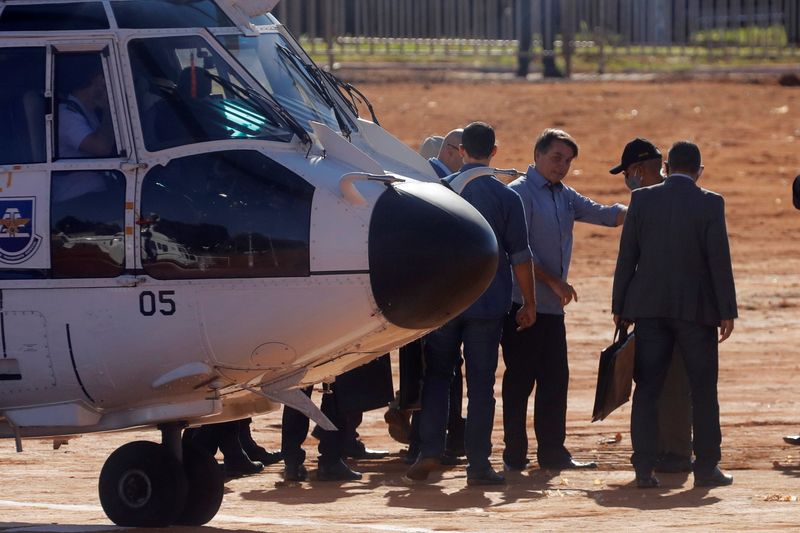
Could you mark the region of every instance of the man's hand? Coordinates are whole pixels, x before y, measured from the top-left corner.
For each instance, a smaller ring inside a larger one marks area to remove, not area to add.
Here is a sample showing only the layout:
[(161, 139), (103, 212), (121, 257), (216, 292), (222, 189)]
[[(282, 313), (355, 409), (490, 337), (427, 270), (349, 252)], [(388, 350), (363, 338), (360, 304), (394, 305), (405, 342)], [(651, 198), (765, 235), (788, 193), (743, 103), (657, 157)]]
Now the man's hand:
[(536, 320), (536, 309), (535, 304), (530, 304), (526, 303), (516, 312), (516, 320), (518, 327), (516, 331), (520, 331), (528, 328), (534, 324)]
[(568, 283), (558, 279), (551, 287), (560, 300), (563, 308), (570, 303), (573, 299), (577, 302), (578, 300), (578, 296), (573, 286)]
[(615, 326), (623, 330), (627, 330), (631, 326), (632, 322), (621, 317), (620, 315), (614, 314), (613, 319)]
[(734, 319), (727, 319), (725, 320), (721, 320), (719, 328), (720, 337), (719, 342), (720, 343), (724, 342), (731, 334), (734, 328)]

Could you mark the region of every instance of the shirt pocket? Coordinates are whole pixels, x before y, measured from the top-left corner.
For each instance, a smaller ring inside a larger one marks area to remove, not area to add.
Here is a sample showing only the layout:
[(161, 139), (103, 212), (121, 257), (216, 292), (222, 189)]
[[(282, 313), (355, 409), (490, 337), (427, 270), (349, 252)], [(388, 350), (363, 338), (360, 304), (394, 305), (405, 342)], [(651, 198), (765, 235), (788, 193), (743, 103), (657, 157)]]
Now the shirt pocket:
[(572, 199), (566, 201), (566, 216), (562, 218), (561, 223), (561, 228), (566, 237), (572, 233), (576, 216), (576, 210), (574, 202)]

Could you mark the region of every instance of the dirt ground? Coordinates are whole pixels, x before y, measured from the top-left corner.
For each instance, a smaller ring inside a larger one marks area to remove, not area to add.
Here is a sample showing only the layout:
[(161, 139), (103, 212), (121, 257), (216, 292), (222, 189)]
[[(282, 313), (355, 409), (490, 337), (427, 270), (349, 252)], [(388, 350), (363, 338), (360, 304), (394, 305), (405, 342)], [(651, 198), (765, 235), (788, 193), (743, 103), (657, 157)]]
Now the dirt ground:
[[(259, 475), (228, 481), (221, 513), (202, 531), (373, 531), (416, 532), (438, 531), (663, 530), (668, 529), (758, 531), (794, 530), (800, 527), (800, 448), (783, 444), (781, 435), (800, 432), (800, 255), (800, 212), (791, 208), (790, 181), (800, 170), (800, 88), (784, 88), (768, 81), (761, 83), (588, 83), (366, 84), (359, 87), (371, 98), (382, 124), (415, 149), (426, 135), (444, 132), (473, 120), (485, 120), (496, 126), (500, 148), (495, 164), (524, 169), (532, 158), (532, 143), (543, 127), (556, 126), (573, 133), (582, 150), (567, 183), (601, 202), (625, 202), (629, 196), (621, 178), (608, 174), (628, 139), (645, 135), (666, 151), (672, 141), (689, 137), (700, 144), (706, 168), (701, 185), (725, 195), (740, 313), (733, 336), (721, 346), (719, 384), (723, 438), (723, 467), (735, 476), (733, 487), (693, 490), (691, 475), (662, 475), (662, 489), (641, 492), (632, 486), (633, 474), (630, 466), (629, 403), (600, 423), (590, 423), (598, 352), (611, 341), (610, 288), (620, 230), (577, 224), (571, 280), (581, 298), (567, 308), (571, 371), (567, 446), (577, 458), (598, 460), (598, 471), (555, 473), (532, 467), (498, 491), (466, 488), (464, 467), (455, 467), (427, 486), (409, 487), (400, 481), (405, 468), (398, 453), (403, 446), (389, 439), (380, 411), (368, 413), (360, 432), (369, 447), (392, 450), (388, 459), (355, 462), (365, 480), (341, 485), (315, 482), (289, 487), (280, 485), (280, 465), (272, 465)], [(10, 440), (0, 450), (0, 531), (104, 531), (112, 529), (99, 506), (96, 478), (108, 454), (130, 439), (158, 439), (155, 431), (81, 437), (54, 451), (49, 441), (25, 441), (25, 453), (15, 454)], [(269, 448), (279, 445), (278, 413), (257, 418), (255, 437)], [(494, 465), (501, 468), (502, 433), (498, 408), (494, 437)], [(315, 440), (307, 441), (313, 477)], [(606, 444), (618, 432), (622, 437), (618, 443)]]

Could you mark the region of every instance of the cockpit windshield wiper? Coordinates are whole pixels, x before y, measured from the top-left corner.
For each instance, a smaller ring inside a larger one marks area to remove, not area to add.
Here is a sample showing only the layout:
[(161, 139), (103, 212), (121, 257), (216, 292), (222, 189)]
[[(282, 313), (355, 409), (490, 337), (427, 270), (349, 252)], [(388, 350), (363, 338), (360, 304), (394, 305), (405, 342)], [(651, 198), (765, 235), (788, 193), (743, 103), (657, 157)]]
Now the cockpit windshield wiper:
[(313, 64), (304, 62), (300, 56), (290, 49), (280, 44), (275, 44), (279, 53), (291, 61), (295, 68), (305, 73), (307, 80), (312, 83), (319, 94), (325, 102), (333, 111), (342, 134), (349, 139), (351, 135), (352, 130), (348, 121), (342, 113), (341, 109), (329, 91), (329, 88), (324, 78), (325, 73), (317, 66)]
[(326, 77), (336, 86), (344, 90), (350, 98), (350, 101), (345, 100), (355, 115), (359, 116), (356, 99), (366, 105), (371, 115), (372, 120), (376, 125), (380, 125), (372, 105), (365, 95), (351, 84), (342, 80), (330, 72), (323, 71)]
[(237, 93), (246, 100), (250, 101), (255, 100), (254, 104), (279, 122), (285, 123), (304, 143), (309, 144), (312, 142), (308, 133), (296, 119), (270, 93), (266, 91), (267, 96), (249, 88), (240, 85), (215, 74), (207, 73), (210, 78), (226, 88)]

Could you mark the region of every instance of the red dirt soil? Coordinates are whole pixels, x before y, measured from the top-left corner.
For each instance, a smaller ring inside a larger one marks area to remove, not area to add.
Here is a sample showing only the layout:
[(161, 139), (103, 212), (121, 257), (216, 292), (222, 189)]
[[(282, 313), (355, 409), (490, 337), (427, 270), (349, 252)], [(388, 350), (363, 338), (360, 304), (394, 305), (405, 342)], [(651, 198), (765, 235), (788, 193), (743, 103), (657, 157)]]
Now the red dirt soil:
[[(620, 230), (577, 224), (571, 279), (581, 299), (569, 305), (567, 322), (571, 367), (567, 446), (577, 458), (598, 460), (598, 471), (553, 473), (535, 467), (511, 479), (507, 487), (497, 490), (467, 489), (463, 465), (443, 473), (428, 485), (409, 487), (400, 480), (405, 468), (398, 453), (402, 447), (389, 438), (380, 411), (368, 412), (360, 431), (367, 446), (395, 451), (388, 459), (353, 463), (365, 480), (341, 485), (312, 481), (296, 487), (280, 484), (281, 465), (270, 466), (260, 475), (228, 481), (221, 513), (202, 531), (393, 531), (397, 532), (579, 530), (614, 531), (677, 528), (692, 530), (778, 531), (797, 528), (800, 521), (800, 448), (783, 444), (781, 435), (800, 432), (800, 250), (800, 212), (791, 207), (790, 182), (800, 170), (800, 89), (769, 83), (591, 83), (365, 84), (360, 88), (371, 98), (383, 126), (416, 149), (427, 134), (442, 133), (477, 119), (495, 125), (500, 148), (495, 165), (525, 169), (532, 158), (532, 144), (543, 127), (560, 127), (572, 133), (580, 145), (580, 156), (573, 166), (567, 183), (600, 202), (627, 202), (628, 194), (621, 177), (609, 175), (627, 141), (636, 136), (647, 136), (665, 151), (675, 139), (693, 138), (702, 149), (706, 169), (700, 184), (725, 195), (740, 313), (733, 336), (721, 346), (719, 386), (723, 437), (723, 468), (735, 476), (733, 487), (693, 490), (691, 475), (662, 475), (662, 489), (642, 491), (632, 487), (628, 403), (603, 422), (590, 424), (598, 352), (611, 341), (610, 290)], [(97, 500), (97, 477), (105, 459), (117, 447), (132, 439), (159, 439), (155, 431), (86, 436), (54, 451), (49, 440), (26, 441), (24, 454), (15, 454), (11, 440), (0, 451), (0, 531), (103, 531), (112, 529)], [(279, 447), (279, 412), (255, 419), (255, 438), (269, 448)], [(502, 438), (498, 384), (493, 464), (500, 469)], [(316, 441), (309, 437), (306, 447), (313, 476)], [(618, 431), (623, 436), (619, 443), (606, 444)]]

